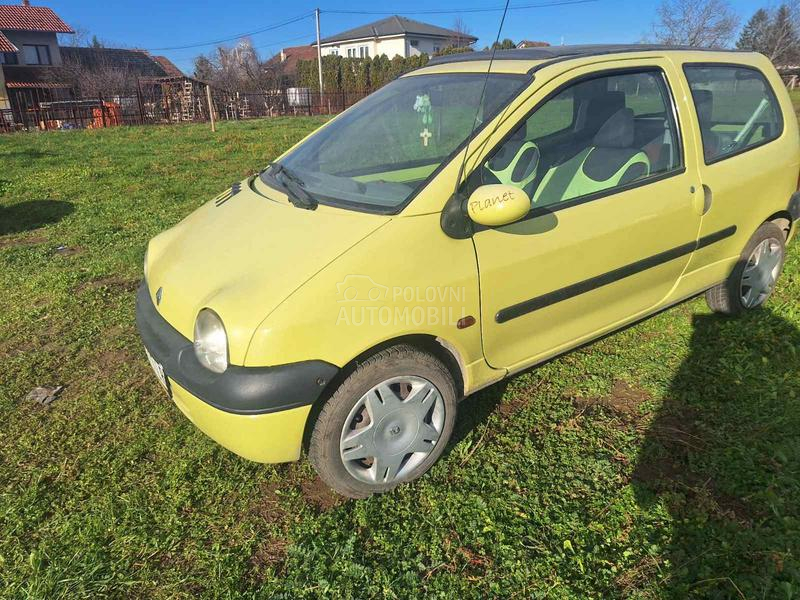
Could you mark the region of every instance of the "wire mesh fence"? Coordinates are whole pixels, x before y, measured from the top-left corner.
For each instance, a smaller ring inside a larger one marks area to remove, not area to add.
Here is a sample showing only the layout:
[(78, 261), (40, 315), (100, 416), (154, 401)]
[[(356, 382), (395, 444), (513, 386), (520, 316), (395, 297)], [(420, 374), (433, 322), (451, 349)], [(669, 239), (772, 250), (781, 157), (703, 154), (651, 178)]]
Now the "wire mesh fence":
[(306, 88), (293, 88), (248, 92), (233, 92), (212, 88), (204, 83), (186, 78), (168, 78), (156, 80), (139, 80), (136, 92), (125, 94), (101, 95), (89, 98), (76, 96), (70, 89), (9, 90), (10, 109), (0, 109), (0, 132), (88, 129), (141, 125), (160, 125), (209, 121), (212, 113), (216, 121), (232, 121), (267, 117), (336, 114), (345, 110), (368, 95), (371, 91), (337, 92), (319, 93)]

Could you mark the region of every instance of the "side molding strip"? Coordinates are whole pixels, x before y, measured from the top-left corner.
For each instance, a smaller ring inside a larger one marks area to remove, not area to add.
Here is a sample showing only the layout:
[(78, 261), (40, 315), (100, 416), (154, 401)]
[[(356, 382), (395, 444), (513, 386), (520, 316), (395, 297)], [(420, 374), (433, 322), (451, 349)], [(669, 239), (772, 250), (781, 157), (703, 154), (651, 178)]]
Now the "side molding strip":
[(676, 259), (713, 244), (733, 235), (737, 230), (736, 226), (731, 226), (722, 230), (702, 237), (695, 241), (688, 243), (632, 263), (598, 276), (588, 279), (502, 309), (496, 313), (495, 319), (496, 323), (504, 323), (513, 319), (557, 303), (594, 290)]

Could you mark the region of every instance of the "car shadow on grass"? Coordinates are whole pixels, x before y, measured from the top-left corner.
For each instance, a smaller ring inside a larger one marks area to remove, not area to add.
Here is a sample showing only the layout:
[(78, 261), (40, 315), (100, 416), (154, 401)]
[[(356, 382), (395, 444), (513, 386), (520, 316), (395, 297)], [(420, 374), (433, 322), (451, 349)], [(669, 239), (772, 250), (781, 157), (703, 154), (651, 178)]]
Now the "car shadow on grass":
[(5, 206), (0, 206), (0, 236), (19, 233), (36, 229), (49, 224), (56, 223), (74, 211), (74, 205), (68, 201), (46, 200), (31, 200)]
[[(658, 412), (648, 427), (633, 475), (633, 484), (638, 504), (655, 519), (654, 543), (662, 546), (657, 553), (666, 559), (643, 578), (670, 597), (787, 598), (800, 589), (799, 537), (800, 503), (800, 333), (796, 326), (765, 308), (734, 319), (711, 315), (695, 315), (689, 355), (680, 367)], [(664, 509), (671, 517), (662, 519)]]

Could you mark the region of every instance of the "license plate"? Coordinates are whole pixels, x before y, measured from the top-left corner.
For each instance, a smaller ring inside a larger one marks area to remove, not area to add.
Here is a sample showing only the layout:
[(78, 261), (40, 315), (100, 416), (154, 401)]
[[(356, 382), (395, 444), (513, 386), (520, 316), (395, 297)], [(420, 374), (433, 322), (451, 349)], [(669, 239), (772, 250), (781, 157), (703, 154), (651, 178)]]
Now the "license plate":
[(145, 349), (148, 361), (158, 380), (169, 396), (171, 397), (171, 392), (169, 384), (164, 372), (163, 366), (155, 360), (146, 348)]

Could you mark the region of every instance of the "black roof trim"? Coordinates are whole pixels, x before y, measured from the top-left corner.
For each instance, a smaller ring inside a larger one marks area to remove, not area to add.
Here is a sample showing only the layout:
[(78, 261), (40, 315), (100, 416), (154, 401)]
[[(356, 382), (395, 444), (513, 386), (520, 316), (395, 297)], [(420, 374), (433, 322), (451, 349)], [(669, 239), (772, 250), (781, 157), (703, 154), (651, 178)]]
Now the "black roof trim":
[[(683, 46), (636, 44), (611, 44), (609, 45), (586, 45), (558, 46), (497, 50), (494, 54), (494, 60), (544, 60), (548, 61), (565, 60), (582, 57), (621, 53), (659, 51), (709, 51), (734, 53), (747, 51), (716, 48), (702, 48)], [(431, 66), (450, 63), (488, 60), (492, 59), (492, 50), (486, 50), (477, 52), (446, 55), (432, 58), (427, 64)]]

